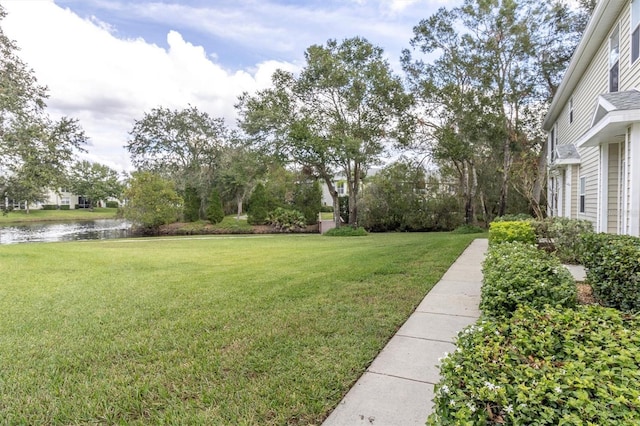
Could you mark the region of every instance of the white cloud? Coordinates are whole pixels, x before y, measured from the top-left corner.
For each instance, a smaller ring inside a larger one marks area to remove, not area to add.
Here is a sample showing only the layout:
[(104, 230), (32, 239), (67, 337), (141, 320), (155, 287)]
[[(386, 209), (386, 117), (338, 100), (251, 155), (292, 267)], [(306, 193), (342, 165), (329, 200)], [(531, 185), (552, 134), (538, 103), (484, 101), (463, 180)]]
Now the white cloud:
[(49, 87), (49, 113), (55, 118), (64, 115), (77, 118), (91, 139), (88, 158), (122, 170), (130, 170), (128, 156), (123, 148), (134, 121), (154, 107), (181, 108), (191, 104), (215, 117), (224, 117), (230, 126), (234, 125), (236, 116), (234, 106), (238, 95), (244, 91), (251, 92), (269, 85), (271, 73), (278, 68), (295, 69), (295, 65), (285, 62), (269, 61), (259, 64), (252, 70), (231, 72), (211, 60), (216, 56), (184, 40), (180, 33), (171, 30), (167, 35), (168, 50), (141, 40), (124, 40), (116, 38), (113, 27), (94, 18), (83, 19), (48, 0), (18, 1), (5, 1), (3, 3), (8, 15), (1, 24), (7, 36), (15, 40), (21, 49), (19, 55), (35, 72), (39, 82)]

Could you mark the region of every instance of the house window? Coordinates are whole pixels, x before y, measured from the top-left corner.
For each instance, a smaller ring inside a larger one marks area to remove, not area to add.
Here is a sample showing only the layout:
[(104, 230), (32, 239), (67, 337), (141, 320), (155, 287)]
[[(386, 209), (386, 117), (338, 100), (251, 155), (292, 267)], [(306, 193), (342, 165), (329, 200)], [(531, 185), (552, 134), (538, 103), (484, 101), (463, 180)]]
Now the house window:
[(345, 182), (338, 182), (337, 187), (337, 191), (340, 196), (346, 195), (345, 194)]
[[(569, 123), (571, 124), (573, 121), (574, 114), (573, 105), (573, 98), (570, 98), (569, 105)], [(636, 0), (639, 2), (640, 4), (640, 0)]]
[(68, 197), (63, 197), (61, 200), (61, 204), (64, 205), (70, 205), (70, 198)]
[(586, 178), (584, 177), (580, 177), (579, 184), (579, 213), (585, 213), (585, 202), (586, 182)]
[(609, 80), (610, 92), (617, 92), (619, 87), (619, 31), (617, 27), (616, 29), (610, 38), (609, 67)]
[(631, 62), (632, 64), (637, 60), (640, 55), (640, 0), (634, 0), (631, 5), (631, 30), (630, 28), (631, 36)]

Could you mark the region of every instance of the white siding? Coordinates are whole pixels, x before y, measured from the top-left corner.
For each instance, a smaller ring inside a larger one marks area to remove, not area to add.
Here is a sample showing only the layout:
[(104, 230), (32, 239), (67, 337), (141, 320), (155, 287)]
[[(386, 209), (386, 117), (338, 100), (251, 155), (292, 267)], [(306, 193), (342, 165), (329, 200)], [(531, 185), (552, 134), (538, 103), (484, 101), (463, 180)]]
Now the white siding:
[(619, 166), (619, 154), (620, 144), (610, 144), (608, 147), (608, 160), (607, 209), (607, 232), (612, 233), (617, 233), (618, 229), (618, 223), (619, 211), (618, 207), (620, 202), (619, 197), (619, 181), (618, 179), (620, 171)]

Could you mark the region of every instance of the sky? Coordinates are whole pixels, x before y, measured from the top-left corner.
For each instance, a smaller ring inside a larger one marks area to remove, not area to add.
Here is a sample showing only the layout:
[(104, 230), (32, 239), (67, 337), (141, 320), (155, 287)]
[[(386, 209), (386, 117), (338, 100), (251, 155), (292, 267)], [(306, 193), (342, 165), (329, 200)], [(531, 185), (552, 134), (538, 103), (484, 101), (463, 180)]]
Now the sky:
[(65, 116), (78, 119), (89, 138), (88, 152), (80, 158), (107, 165), (121, 172), (133, 172), (129, 156), (124, 148), (134, 123), (156, 107), (179, 109), (192, 105), (214, 117), (223, 117), (230, 128), (235, 127), (237, 118), (234, 106), (239, 95), (268, 87), (272, 73), (279, 68), (294, 72), (304, 67), (304, 52), (309, 46), (359, 36), (382, 48), (393, 69), (402, 76), (399, 60), (402, 49), (409, 47), (413, 27), (442, 7), (450, 8), (460, 4), (454, 0), (92, 0), (0, 0), (8, 15), (0, 24), (6, 35), (18, 44), (18, 55), (34, 72), (39, 84), (49, 87), (48, 114), (55, 119)]

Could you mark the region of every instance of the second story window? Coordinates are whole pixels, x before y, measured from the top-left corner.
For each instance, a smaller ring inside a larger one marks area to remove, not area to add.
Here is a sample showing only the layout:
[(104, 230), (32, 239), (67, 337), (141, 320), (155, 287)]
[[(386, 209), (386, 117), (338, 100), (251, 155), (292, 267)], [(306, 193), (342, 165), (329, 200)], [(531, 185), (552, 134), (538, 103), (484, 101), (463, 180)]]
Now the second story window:
[[(574, 117), (574, 115), (573, 98), (571, 98), (569, 102), (569, 121), (570, 125), (573, 121)], [(639, 2), (640, 2), (640, 0), (636, 0)]]
[(609, 92), (617, 92), (619, 87), (619, 31), (617, 27), (610, 38), (609, 43), (610, 48), (609, 51)]
[(633, 0), (631, 7), (631, 26), (630, 30), (631, 36), (631, 63), (633, 64), (640, 56), (640, 0)]

